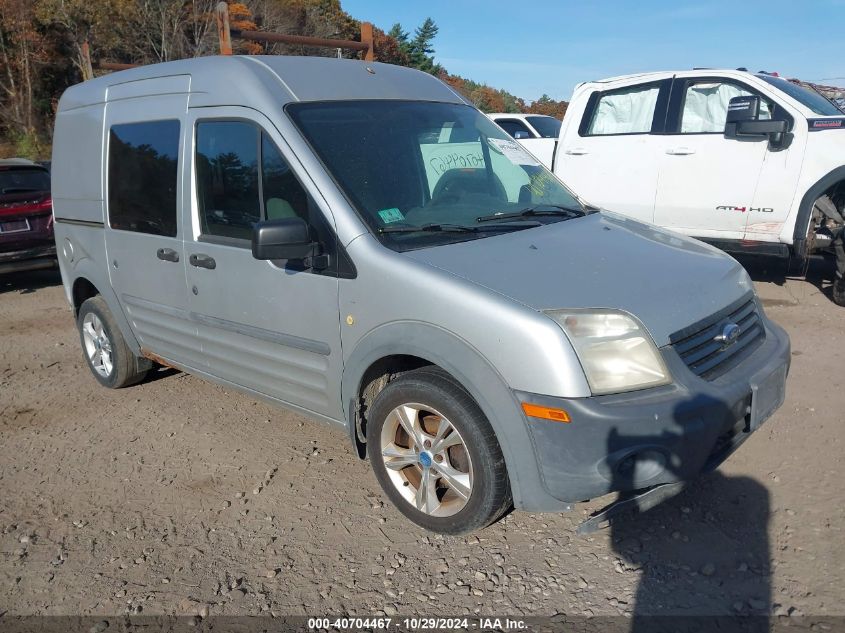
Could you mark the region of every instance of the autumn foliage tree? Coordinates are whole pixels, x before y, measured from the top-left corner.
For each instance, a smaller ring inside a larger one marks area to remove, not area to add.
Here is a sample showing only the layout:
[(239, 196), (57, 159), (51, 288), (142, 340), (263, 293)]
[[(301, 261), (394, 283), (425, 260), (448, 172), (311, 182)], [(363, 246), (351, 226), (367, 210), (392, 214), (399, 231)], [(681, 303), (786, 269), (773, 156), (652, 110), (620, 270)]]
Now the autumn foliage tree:
[(565, 101), (557, 101), (544, 94), (523, 111), (527, 113), (551, 116), (558, 119), (562, 119), (569, 103)]

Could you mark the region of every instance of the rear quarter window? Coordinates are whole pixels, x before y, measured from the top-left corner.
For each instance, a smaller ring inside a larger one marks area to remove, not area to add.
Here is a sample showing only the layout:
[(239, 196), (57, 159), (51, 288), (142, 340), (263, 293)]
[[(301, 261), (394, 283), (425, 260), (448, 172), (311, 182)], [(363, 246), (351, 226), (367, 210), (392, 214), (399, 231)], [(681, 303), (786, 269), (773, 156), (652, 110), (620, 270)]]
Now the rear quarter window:
[(111, 127), (109, 137), (108, 176), (108, 215), (110, 228), (173, 237), (177, 235), (177, 203), (178, 155), (180, 124), (178, 120), (163, 120), (159, 121), (115, 125)]
[(582, 123), (583, 135), (590, 136), (629, 134), (646, 134), (651, 132), (655, 112), (660, 91), (660, 83), (649, 83), (595, 94), (585, 115), (585, 119)]

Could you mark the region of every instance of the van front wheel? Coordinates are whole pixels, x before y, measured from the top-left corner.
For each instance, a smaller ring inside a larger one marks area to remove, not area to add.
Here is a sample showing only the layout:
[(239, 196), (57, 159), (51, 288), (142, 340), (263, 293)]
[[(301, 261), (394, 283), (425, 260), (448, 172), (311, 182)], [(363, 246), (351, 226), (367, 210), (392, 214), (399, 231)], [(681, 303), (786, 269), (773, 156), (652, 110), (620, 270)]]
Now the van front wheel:
[(386, 494), (403, 514), (421, 527), (443, 534), (464, 534), (485, 527), (499, 518), (512, 504), (510, 487), (503, 456), (491, 426), (471, 396), (447, 374), (435, 368), (425, 367), (404, 374), (387, 385), (376, 397), (367, 417), (367, 441), (370, 458), (376, 477)]
[(93, 375), (102, 385), (111, 388), (120, 388), (134, 384), (143, 379), (152, 365), (148, 359), (136, 357), (126, 343), (105, 301), (99, 295), (85, 300), (79, 310), (77, 322), (84, 354)]

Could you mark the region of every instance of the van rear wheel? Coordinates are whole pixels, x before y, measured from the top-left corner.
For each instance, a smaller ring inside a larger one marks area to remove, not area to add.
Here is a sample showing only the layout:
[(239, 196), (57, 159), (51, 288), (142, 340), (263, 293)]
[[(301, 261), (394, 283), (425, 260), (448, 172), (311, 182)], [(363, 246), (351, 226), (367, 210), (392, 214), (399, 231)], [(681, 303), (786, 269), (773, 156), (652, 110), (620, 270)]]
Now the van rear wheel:
[(142, 380), (152, 366), (151, 360), (135, 356), (126, 343), (106, 303), (100, 295), (85, 300), (79, 310), (77, 321), (82, 346), (89, 368), (96, 379), (104, 386), (111, 388), (120, 388), (134, 384)]
[(374, 472), (381, 486), (396, 507), (410, 520), (426, 529), (443, 534), (464, 534), (485, 527), (499, 518), (512, 504), (511, 492), (503, 455), (490, 424), (470, 395), (446, 373), (436, 368), (426, 367), (404, 374), (387, 385), (376, 397), (367, 417), (367, 446)]

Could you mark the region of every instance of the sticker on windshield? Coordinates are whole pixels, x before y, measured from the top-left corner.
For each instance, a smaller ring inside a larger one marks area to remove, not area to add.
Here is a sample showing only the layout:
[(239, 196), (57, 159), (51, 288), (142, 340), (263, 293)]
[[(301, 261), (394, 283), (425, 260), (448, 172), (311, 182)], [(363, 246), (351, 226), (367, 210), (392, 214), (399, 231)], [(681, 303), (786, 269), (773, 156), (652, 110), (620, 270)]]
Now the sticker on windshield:
[(505, 139), (489, 138), (488, 142), (494, 149), (505, 156), (509, 161), (515, 165), (521, 165), (538, 166), (540, 163), (530, 154), (521, 147), (516, 141)]
[(379, 211), (378, 214), (382, 221), (386, 224), (388, 224), (401, 221), (405, 219), (401, 211), (397, 208), (390, 208)]

